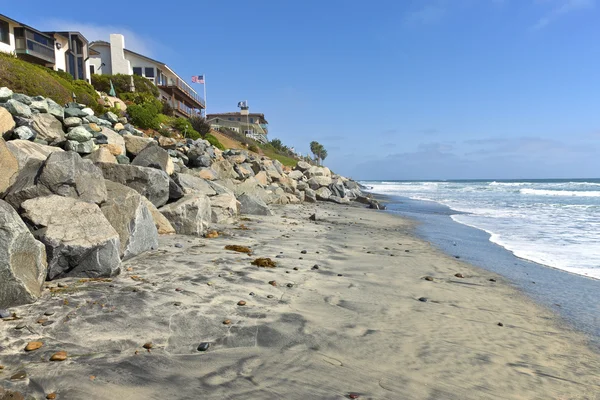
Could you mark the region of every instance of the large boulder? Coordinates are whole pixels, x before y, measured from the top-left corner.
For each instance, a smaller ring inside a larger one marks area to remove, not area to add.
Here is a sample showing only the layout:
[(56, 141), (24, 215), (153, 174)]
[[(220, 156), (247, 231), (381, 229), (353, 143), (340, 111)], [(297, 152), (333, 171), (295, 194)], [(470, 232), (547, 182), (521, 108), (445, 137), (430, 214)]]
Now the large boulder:
[(4, 193), (14, 182), (16, 180), (19, 170), (19, 164), (17, 159), (7, 146), (5, 141), (0, 136), (0, 194)]
[(219, 179), (226, 179), (237, 178), (238, 176), (237, 172), (234, 170), (233, 166), (230, 162), (226, 160), (221, 160), (223, 161), (218, 161), (213, 163), (209, 166), (218, 174)]
[(174, 172), (174, 165), (172, 160), (167, 151), (163, 149), (155, 142), (154, 142), (143, 149), (135, 158), (132, 163), (132, 165), (147, 167), (157, 168), (165, 171), (168, 175), (172, 175)]
[(326, 167), (311, 166), (308, 170), (304, 171), (304, 175), (308, 177), (308, 178), (317, 177), (327, 177), (331, 178), (331, 171)]
[(12, 134), (12, 138), (14, 139), (23, 140), (34, 141), (37, 136), (37, 132), (36, 132), (31, 128), (30, 127), (25, 125), (26, 126), (20, 126), (13, 130)]
[(111, 151), (115, 156), (120, 154), (125, 155), (126, 151), (125, 141), (121, 135), (111, 129), (107, 127), (102, 127), (100, 134), (104, 135), (107, 139), (107, 144), (104, 146), (112, 146), (113, 149), (118, 149), (119, 153), (115, 155), (113, 151)]
[(47, 271), (46, 252), (44, 245), (35, 239), (17, 213), (8, 203), (0, 200), (0, 309), (34, 302), (41, 294)]
[(80, 154), (86, 154), (84, 155), (90, 154), (98, 148), (94, 141), (90, 140), (85, 142), (80, 142), (72, 140), (68, 140), (65, 146), (65, 150), (72, 151), (76, 152)]
[(311, 189), (316, 190), (320, 188), (321, 187), (325, 187), (329, 186), (332, 182), (332, 178), (325, 176), (312, 176), (307, 182), (307, 183)]
[(332, 195), (331, 191), (326, 187), (321, 187), (321, 188), (315, 191), (317, 200), (327, 201)]
[(346, 189), (341, 179), (337, 179), (331, 183), (329, 186), (329, 188), (334, 196), (336, 196), (340, 198), (345, 198), (346, 196)]
[(65, 135), (68, 140), (70, 140), (80, 142), (86, 142), (92, 139), (93, 136), (92, 133), (82, 126), (77, 126), (68, 131), (70, 132)]
[(308, 188), (304, 189), (304, 201), (310, 203), (315, 203), (317, 200), (315, 191), (307, 187)]
[(288, 177), (295, 180), (300, 180), (305, 175), (299, 170), (295, 170), (290, 172), (289, 171)]
[(85, 158), (90, 160), (95, 163), (103, 162), (106, 163), (111, 163), (116, 164), (117, 160), (114, 155), (112, 155), (108, 149), (104, 148), (99, 148), (87, 156)]
[(19, 101), (13, 99), (9, 99), (4, 105), (4, 106), (13, 116), (17, 116), (25, 118), (32, 118), (32, 112), (29, 106)]
[(13, 94), (14, 94), (12, 90), (6, 87), (0, 87), (0, 103), (3, 103), (7, 101), (12, 98)]
[(65, 197), (69, 197), (92, 203), (101, 204), (106, 198), (106, 188), (101, 170), (89, 160), (84, 160), (77, 154), (73, 152), (56, 152), (49, 155), (47, 159), (42, 163), (34, 161), (30, 162), (19, 174), (15, 182), (4, 197), (17, 210), (23, 201), (37, 197), (54, 194)]
[(263, 215), (273, 215), (273, 213), (264, 201), (259, 197), (248, 193), (244, 193), (237, 197), (240, 204), (240, 214)]
[(120, 267), (120, 244), (119, 235), (103, 214), (99, 207), (95, 204), (79, 201), (72, 198), (53, 195), (25, 201), (22, 205), (24, 211), (23, 217), (33, 228), (34, 236), (46, 246), (48, 262), (48, 280), (70, 276), (75, 277), (109, 277), (118, 274)]
[(0, 137), (4, 137), (4, 135), (11, 131), (15, 128), (16, 124), (12, 116), (5, 108), (1, 107), (0, 108)]
[(51, 114), (44, 113), (42, 114), (35, 114), (32, 119), (32, 129), (38, 133), (37, 138), (46, 141), (50, 145), (58, 145), (62, 143), (66, 140), (62, 123), (55, 117)]
[(47, 98), (46, 102), (48, 105), (48, 113), (52, 115), (59, 120), (62, 121), (64, 120), (64, 108), (57, 103), (55, 102), (51, 99)]
[(138, 155), (142, 150), (150, 144), (155, 142), (153, 139), (149, 138), (136, 136), (131, 134), (126, 134), (121, 137), (124, 139), (126, 152), (134, 157)]
[(177, 233), (167, 218), (146, 198), (143, 195), (142, 198), (150, 212), (153, 219), (154, 224), (157, 230), (159, 235), (169, 234), (173, 234)]
[(158, 169), (131, 165), (121, 164), (96, 163), (101, 169), (105, 179), (122, 184), (131, 188), (147, 198), (157, 207), (166, 204), (169, 198), (169, 177), (165, 172)]
[(182, 188), (185, 194), (195, 193), (199, 193), (204, 194), (208, 196), (213, 196), (217, 194), (217, 193), (209, 182), (205, 180), (195, 176), (183, 173), (173, 175), (174, 181)]
[(107, 200), (101, 206), (101, 211), (119, 235), (121, 248), (120, 249), (120, 255), (124, 260), (147, 251), (158, 248), (158, 232), (155, 226), (153, 218), (142, 196), (136, 191), (118, 183), (110, 181), (106, 181), (107, 195)]
[(11, 152), (16, 158), (19, 165), (19, 169), (23, 169), (30, 160), (36, 160), (41, 162), (46, 160), (50, 154), (57, 152), (64, 152), (61, 148), (50, 146), (40, 144), (26, 140), (13, 140), (5, 143), (6, 145)]
[(195, 193), (186, 195), (176, 202), (166, 205), (158, 210), (167, 218), (178, 234), (193, 235), (200, 236), (204, 234), (210, 225), (211, 219), (211, 207), (209, 198), (202, 194)]
[(211, 216), (212, 222), (221, 224), (226, 223), (233, 223), (234, 217), (238, 215), (241, 206), (233, 194), (222, 194), (210, 197), (211, 211)]

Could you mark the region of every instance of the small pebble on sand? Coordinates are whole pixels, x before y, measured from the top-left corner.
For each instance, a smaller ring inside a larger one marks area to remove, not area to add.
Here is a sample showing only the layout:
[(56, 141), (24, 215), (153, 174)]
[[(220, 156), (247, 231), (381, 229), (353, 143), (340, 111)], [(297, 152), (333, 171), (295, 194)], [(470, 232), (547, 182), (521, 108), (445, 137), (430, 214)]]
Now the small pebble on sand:
[(300, 269), (298, 267), (294, 267), (293, 270), (297, 271)]
[(272, 295), (267, 295), (267, 298), (271, 299), (275, 296)]
[(210, 343), (206, 342), (201, 342), (197, 349), (197, 350), (203, 352), (208, 350), (210, 346)]
[(242, 301), (240, 301), (236, 304), (239, 306), (244, 306), (246, 305), (246, 301), (241, 300)]
[(425, 275), (424, 280), (429, 281), (433, 281), (434, 279), (434, 278), (430, 276), (426, 276)]
[(301, 254), (307, 254), (307, 250), (303, 250), (302, 249)]
[(231, 320), (227, 319), (223, 321), (224, 326), (225, 325), (229, 325), (231, 324)]
[(152, 349), (153, 348), (153, 344), (152, 342), (149, 342), (145, 343), (142, 347), (148, 350)]
[(318, 270), (319, 269), (319, 265), (316, 265), (316, 264), (311, 268), (314, 270)]
[(292, 288), (294, 285), (292, 283), (288, 283), (286, 286), (289, 288)]
[(503, 327), (504, 326), (502, 322), (499, 322), (497, 325), (501, 327)]
[(12, 315), (8, 310), (4, 309), (0, 309), (0, 318), (8, 318), (12, 316)]
[(464, 278), (464, 275), (461, 273), (456, 273), (454, 276), (458, 278)]
[(48, 393), (50, 394), (46, 395), (46, 399), (51, 400), (53, 400), (57, 398), (57, 394), (54, 392), (52, 393)]
[(174, 246), (174, 247), (179, 248), (183, 248), (183, 245), (179, 243), (176, 243)]
[(51, 356), (50, 361), (65, 361), (67, 358), (67, 352), (63, 351), (58, 351), (60, 352), (57, 352)]
[(12, 375), (10, 379), (13, 380), (22, 380), (27, 378), (27, 373), (24, 371), (20, 371)]
[(426, 302), (429, 300), (425, 297), (420, 297), (418, 300), (422, 302)]
[(43, 345), (43, 343), (39, 341), (31, 341), (33, 342), (29, 342), (25, 348), (25, 351), (33, 351), (38, 349), (42, 347)]

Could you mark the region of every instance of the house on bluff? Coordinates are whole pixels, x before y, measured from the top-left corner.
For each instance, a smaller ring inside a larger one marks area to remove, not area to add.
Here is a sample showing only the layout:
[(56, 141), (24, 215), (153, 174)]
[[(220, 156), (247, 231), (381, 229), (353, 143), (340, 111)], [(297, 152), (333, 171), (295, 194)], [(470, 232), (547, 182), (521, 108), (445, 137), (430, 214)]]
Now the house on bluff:
[(110, 34), (110, 42), (102, 41), (95, 41), (90, 44), (90, 48), (97, 54), (90, 57), (90, 63), (91, 73), (110, 75), (115, 74), (136, 75), (145, 77), (158, 87), (160, 95), (160, 99), (169, 102), (177, 116), (188, 117), (198, 115), (205, 107), (205, 102), (189, 84), (164, 63), (125, 48), (125, 37), (120, 34)]
[(237, 105), (241, 108), (241, 112), (232, 112), (208, 114), (206, 119), (213, 129), (218, 130), (225, 128), (242, 134), (261, 143), (267, 143), (268, 127), (268, 122), (265, 118), (264, 114), (260, 113), (250, 113), (246, 102), (241, 102)]

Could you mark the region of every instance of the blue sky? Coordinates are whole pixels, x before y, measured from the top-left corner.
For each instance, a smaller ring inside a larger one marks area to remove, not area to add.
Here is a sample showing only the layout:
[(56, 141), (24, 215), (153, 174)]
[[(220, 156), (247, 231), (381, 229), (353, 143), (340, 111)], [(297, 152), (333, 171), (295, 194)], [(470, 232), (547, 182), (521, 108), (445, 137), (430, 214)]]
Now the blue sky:
[(241, 1), (237, 0), (103, 3), (82, 2), (72, 7), (52, 7), (45, 1), (3, 3), (0, 12), (39, 29), (78, 29), (91, 40), (108, 38), (109, 33), (124, 33), (127, 47), (168, 63), (182, 77), (206, 73), (208, 112), (234, 111), (239, 100), (248, 100), (252, 112), (264, 112), (270, 123), (270, 135), (305, 153), (311, 140), (321, 141), (330, 152), (325, 164), (339, 173), (362, 179), (538, 178), (600, 177), (600, 7), (599, 0), (377, 0), (368, 2), (347, 0), (269, 0)]

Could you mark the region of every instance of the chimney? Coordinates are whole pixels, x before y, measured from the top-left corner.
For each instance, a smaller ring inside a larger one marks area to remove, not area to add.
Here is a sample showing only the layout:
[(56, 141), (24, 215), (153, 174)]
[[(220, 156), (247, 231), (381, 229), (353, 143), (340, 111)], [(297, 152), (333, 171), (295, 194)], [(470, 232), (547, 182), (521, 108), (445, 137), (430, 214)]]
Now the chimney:
[(130, 70), (130, 63), (125, 59), (125, 55), (124, 51), (125, 47), (125, 40), (123, 35), (119, 34), (110, 34), (110, 46), (112, 69), (112, 74), (122, 74), (131, 75), (132, 73)]

